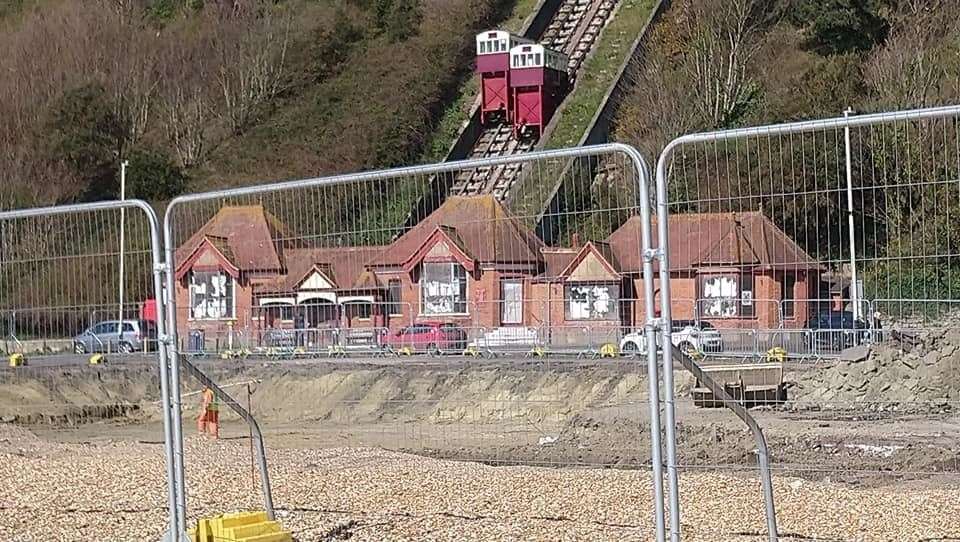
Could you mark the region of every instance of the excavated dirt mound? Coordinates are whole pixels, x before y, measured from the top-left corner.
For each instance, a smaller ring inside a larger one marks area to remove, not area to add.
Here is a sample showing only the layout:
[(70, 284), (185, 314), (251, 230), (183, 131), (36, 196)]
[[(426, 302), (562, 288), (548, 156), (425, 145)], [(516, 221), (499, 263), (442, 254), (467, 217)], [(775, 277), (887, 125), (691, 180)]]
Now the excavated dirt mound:
[(844, 409), (908, 412), (950, 412), (960, 398), (960, 328), (915, 333), (896, 333), (894, 340), (874, 346), (863, 361), (841, 362), (829, 368), (804, 372), (790, 391), (792, 402), (797, 408)]
[(94, 421), (123, 418), (138, 419), (144, 409), (153, 409), (153, 402), (159, 398), (159, 382), (155, 368), (114, 366), (110, 367), (25, 368), (6, 372), (0, 378), (0, 422), (33, 425), (39, 424), (72, 426)]
[[(375, 447), (438, 457), (495, 464), (572, 465), (641, 468), (650, 464), (650, 437), (645, 372), (635, 364), (611, 362), (557, 363), (464, 363), (402, 364), (343, 362), (236, 363), (204, 361), (202, 369), (228, 388), (241, 404), (246, 404), (246, 382), (253, 382), (252, 406), (271, 448)], [(802, 371), (793, 392), (832, 409), (760, 408), (752, 410), (766, 434), (776, 466), (799, 477), (881, 485), (891, 480), (960, 472), (960, 420), (952, 412), (906, 411), (911, 396), (891, 404), (889, 390), (910, 390), (922, 398), (955, 397), (955, 350), (945, 335), (903, 345), (902, 350), (876, 351), (866, 361)], [(0, 381), (0, 420), (24, 426), (44, 438), (65, 442), (130, 441), (156, 442), (162, 436), (157, 398), (158, 384), (153, 367), (115, 367), (24, 371)], [(680, 464), (689, 469), (724, 467), (753, 476), (756, 468), (755, 442), (742, 423), (726, 410), (697, 408), (681, 394), (678, 403), (678, 448)], [(184, 381), (184, 434), (193, 435), (192, 419), (197, 410), (196, 384)], [(224, 408), (224, 440), (247, 439), (247, 427)], [(30, 434), (1, 433), (0, 444), (15, 453), (29, 453)], [(932, 381), (945, 383), (946, 393), (941, 392)]]

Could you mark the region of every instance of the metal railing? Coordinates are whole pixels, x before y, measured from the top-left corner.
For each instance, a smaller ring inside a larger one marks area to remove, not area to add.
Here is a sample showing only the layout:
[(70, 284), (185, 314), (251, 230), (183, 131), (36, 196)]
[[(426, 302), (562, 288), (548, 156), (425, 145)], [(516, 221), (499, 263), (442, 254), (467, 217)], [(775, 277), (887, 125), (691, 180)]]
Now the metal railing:
[[(734, 238), (728, 247), (751, 245), (761, 262), (736, 261), (710, 285), (721, 290), (744, 290), (758, 274), (766, 284), (795, 284), (812, 277), (828, 278), (829, 288), (848, 292), (855, 308), (866, 291), (893, 292), (873, 297), (916, 297), (901, 294), (906, 291), (943, 291), (940, 285), (931, 285), (920, 271), (935, 273), (954, 255), (950, 246), (943, 246), (938, 219), (949, 220), (950, 209), (936, 191), (956, 184), (957, 136), (953, 126), (960, 115), (960, 107), (953, 106), (780, 124), (685, 135), (670, 142), (659, 157), (656, 170), (657, 229), (660, 248), (671, 246), (673, 228), (684, 229), (694, 222), (683, 251), (663, 250), (657, 253), (661, 277), (717, 259), (703, 249), (718, 250), (725, 245), (715, 234), (722, 231)], [(680, 506), (673, 366), (673, 349), (663, 350), (671, 540), (680, 540)], [(663, 281), (661, 291), (664, 341), (671, 337), (672, 281)], [(769, 540), (778, 539), (772, 494), (766, 492)], [(947, 286), (948, 295), (928, 296), (951, 298), (956, 294)], [(763, 473), (765, 487), (769, 485), (769, 472)]]
[[(542, 176), (572, 159), (617, 158), (623, 163), (624, 181), (636, 194), (636, 202), (610, 202), (611, 208), (595, 214), (597, 230), (612, 231), (614, 213), (633, 211), (642, 217), (636, 241), (635, 260), (643, 261), (641, 273), (644, 280), (646, 322), (654, 322), (654, 288), (652, 260), (642, 258), (652, 247), (650, 208), (641, 202), (649, 201), (647, 164), (636, 150), (626, 145), (609, 144), (327, 177), (182, 196), (169, 203), (164, 219), (165, 262), (170, 271), (166, 286), (171, 295), (166, 310), (174, 341), (189, 330), (187, 311), (177, 308), (177, 298), (188, 298), (207, 315), (244, 315), (247, 308), (237, 306), (238, 275), (225, 273), (201, 278), (215, 285), (173, 295), (185, 283), (190, 253), (206, 243), (215, 251), (223, 232), (200, 232), (204, 228), (216, 228), (218, 213), (249, 213), (244, 221), (252, 227), (245, 237), (259, 236), (255, 251), (233, 246), (229, 253), (243, 252), (249, 258), (268, 258), (271, 244), (289, 261), (299, 252), (308, 264), (283, 280), (308, 280), (350, 291), (343, 301), (371, 302), (366, 292), (375, 284), (386, 286), (398, 269), (410, 273), (409, 261), (419, 250), (430, 251), (421, 243), (440, 242), (446, 254), (476, 274), (483, 274), (477, 263), (520, 262), (509, 272), (533, 274), (540, 272), (524, 263), (525, 250), (539, 251), (531, 227), (537, 216), (503, 216), (491, 203), (475, 209), (481, 216), (463, 218), (462, 209), (438, 223), (429, 216), (410, 228), (381, 221), (383, 216), (393, 216), (392, 207), (415, 204), (421, 197), (433, 198), (434, 177), (451, 178), (466, 171), (520, 164)], [(471, 283), (462, 290), (466, 275), (455, 276), (455, 268), (441, 266), (426, 273), (425, 296), (418, 301), (425, 314), (469, 313), (464, 294), (491, 295), (488, 284)], [(650, 393), (651, 445), (656, 528), (662, 539), (663, 517), (658, 371), (654, 351), (649, 352), (647, 367)], [(499, 254), (491, 261), (487, 250), (465, 250), (464, 239), (456, 229), (469, 230), (471, 242), (503, 235), (509, 238), (496, 244), (503, 250), (517, 250), (518, 254)], [(495, 322), (473, 321), (468, 318), (458, 324), (486, 335)], [(170, 357), (172, 374), (180, 375), (178, 354)], [(494, 338), (481, 338), (485, 351), (495, 351)], [(175, 431), (175, 449), (182, 454), (182, 435)], [(587, 338), (586, 349), (593, 350), (601, 338)], [(407, 245), (410, 235), (423, 234), (414, 246)], [(179, 397), (179, 380), (174, 378), (173, 397)], [(336, 341), (345, 350), (345, 331)], [(410, 284), (398, 276), (400, 290)], [(183, 478), (183, 465), (178, 465), (178, 478)], [(647, 326), (647, 335), (653, 338), (654, 328)], [(325, 251), (337, 249), (336, 258)], [(443, 204), (434, 213), (446, 212)], [(173, 410), (179, 416), (179, 401)], [(229, 258), (223, 251), (216, 257)]]
[[(0, 212), (0, 232), (4, 253), (0, 276), (0, 290), (5, 294), (0, 300), (0, 311), (11, 315), (10, 335), (22, 351), (24, 344), (16, 335), (27, 331), (27, 322), (18, 327), (16, 315), (30, 316), (31, 335), (50, 337), (70, 336), (88, 315), (94, 315), (109, 300), (113, 301), (125, 282), (135, 294), (162, 299), (164, 272), (162, 265), (159, 221), (152, 207), (140, 200), (125, 200)], [(168, 371), (168, 350), (166, 320), (157, 321), (158, 346), (156, 358), (160, 379), (167, 489), (168, 536), (174, 539), (186, 532), (183, 516), (184, 508), (179, 500), (182, 486), (178, 473), (181, 458), (172, 443), (180, 421), (173, 416), (177, 378)], [(126, 252), (127, 265), (122, 273), (112, 267), (115, 256)], [(125, 227), (129, 230), (122, 244), (117, 242), (116, 231)], [(76, 278), (81, 270), (94, 280), (83, 281)], [(121, 294), (118, 312), (122, 322), (124, 300)], [(94, 337), (102, 346), (102, 339)]]

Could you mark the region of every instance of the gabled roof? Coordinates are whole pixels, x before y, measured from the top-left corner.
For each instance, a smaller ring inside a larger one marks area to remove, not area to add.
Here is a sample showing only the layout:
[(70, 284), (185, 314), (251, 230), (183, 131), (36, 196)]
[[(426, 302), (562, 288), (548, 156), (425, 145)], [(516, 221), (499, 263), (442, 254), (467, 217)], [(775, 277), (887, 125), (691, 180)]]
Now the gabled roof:
[[(372, 246), (368, 247), (330, 247), (289, 249), (285, 251), (287, 270), (286, 278), (280, 289), (286, 292), (294, 292), (315, 270), (320, 270), (325, 277), (335, 284), (335, 288), (340, 290), (367, 289), (380, 282), (378, 281), (371, 282), (371, 278), (364, 276), (368, 269), (368, 265), (372, 258), (384, 250), (384, 246)], [(266, 291), (267, 284), (258, 291)]]
[[(701, 267), (744, 266), (771, 269), (817, 269), (821, 266), (775, 224), (759, 211), (748, 212), (671, 214), (668, 227), (670, 236), (669, 261), (671, 271), (688, 270)], [(608, 237), (607, 241), (620, 263), (622, 272), (639, 272), (642, 268), (640, 216), (633, 216)], [(658, 237), (654, 234), (653, 245), (659, 248)], [(652, 227), (656, 232), (656, 220)]]
[(469, 272), (474, 271), (476, 262), (470, 254), (462, 239), (457, 232), (456, 228), (450, 226), (440, 225), (435, 230), (424, 242), (403, 264), (403, 268), (408, 271), (417, 265), (431, 254), (441, 243), (449, 250), (450, 256), (458, 262)]
[(234, 254), (225, 238), (209, 235), (205, 235), (201, 240), (181, 264), (176, 274), (176, 278), (180, 279), (188, 270), (192, 268), (206, 256), (212, 257), (219, 267), (236, 279), (239, 275), (240, 269), (236, 262)]
[[(320, 263), (315, 263), (297, 280), (293, 282), (293, 290), (300, 289), (307, 280), (316, 273), (320, 275), (334, 288), (338, 287), (334, 270), (330, 263)], [(293, 279), (295, 278), (292, 274), (289, 278)]]
[(206, 237), (215, 238), (218, 250), (230, 252), (232, 261), (241, 272), (260, 271), (281, 271), (284, 266), (283, 257), (285, 249), (303, 246), (302, 240), (295, 238), (281, 222), (259, 205), (250, 206), (224, 206), (176, 251), (177, 273), (181, 274), (184, 264), (190, 256), (196, 252)]
[(546, 279), (555, 278), (559, 278), (564, 270), (577, 255), (579, 251), (577, 249), (562, 247), (544, 247), (541, 252), (544, 263), (544, 270), (541, 276)]
[(519, 220), (511, 215), (493, 195), (475, 196), (451, 196), (435, 211), (396, 240), (371, 263), (375, 266), (403, 266), (426, 242), (441, 227), (451, 228), (456, 231), (457, 244), (462, 250), (478, 263), (540, 264), (541, 260), (540, 250), (545, 244)]
[(620, 270), (617, 260), (609, 244), (605, 242), (596, 242), (590, 241), (583, 246), (560, 273), (560, 278), (566, 278), (572, 275), (577, 269), (590, 255), (594, 255), (605, 271), (610, 275), (620, 275)]

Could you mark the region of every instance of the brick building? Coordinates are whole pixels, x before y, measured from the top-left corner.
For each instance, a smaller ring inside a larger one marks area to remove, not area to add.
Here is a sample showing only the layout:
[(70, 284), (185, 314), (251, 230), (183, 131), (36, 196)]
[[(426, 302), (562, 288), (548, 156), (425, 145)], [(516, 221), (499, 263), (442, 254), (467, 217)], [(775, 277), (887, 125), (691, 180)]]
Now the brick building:
[[(604, 241), (573, 242), (571, 247), (547, 247), (524, 222), (511, 215), (493, 196), (449, 197), (440, 208), (387, 246), (349, 247), (313, 247), (260, 206), (224, 207), (177, 251), (177, 298), (181, 336), (203, 333), (207, 344), (239, 335), (249, 344), (262, 344), (266, 333), (292, 328), (362, 334), (363, 330), (396, 330), (420, 321), (454, 322), (476, 335), (511, 326), (545, 328), (558, 338), (567, 330), (610, 330), (615, 333), (640, 326), (644, 318), (638, 217), (630, 218)], [(671, 282), (674, 299), (674, 319), (705, 319), (720, 327), (779, 327), (796, 327), (805, 324), (820, 269), (785, 233), (759, 212), (674, 215), (671, 219)]]

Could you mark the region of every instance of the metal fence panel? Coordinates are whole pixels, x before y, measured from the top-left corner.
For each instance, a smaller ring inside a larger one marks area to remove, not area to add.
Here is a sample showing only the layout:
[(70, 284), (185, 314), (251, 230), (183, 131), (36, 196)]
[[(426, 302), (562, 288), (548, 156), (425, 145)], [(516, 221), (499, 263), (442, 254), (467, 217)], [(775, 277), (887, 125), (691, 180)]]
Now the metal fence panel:
[[(671, 337), (671, 313), (687, 311), (685, 298), (711, 305), (696, 316), (721, 331), (723, 348), (707, 357), (702, 366), (741, 403), (772, 405), (770, 413), (757, 414), (771, 442), (777, 476), (871, 484), (959, 471), (957, 457), (938, 445), (920, 445), (936, 435), (956, 444), (960, 435), (941, 418), (944, 408), (955, 408), (960, 385), (957, 374), (953, 314), (958, 291), (956, 218), (960, 215), (960, 108), (948, 107), (841, 118), (683, 136), (668, 144), (657, 166), (657, 214), (661, 275), (671, 277), (662, 289), (664, 337)], [(701, 468), (749, 469), (747, 462), (726, 460), (722, 443), (698, 451), (676, 449), (676, 416), (684, 420), (684, 432), (696, 431), (690, 412), (703, 406), (710, 393), (701, 381), (679, 382), (675, 401), (672, 370), (673, 351), (664, 352), (665, 400), (672, 539), (680, 538), (679, 476)], [(929, 424), (930, 432), (917, 428), (909, 437), (893, 434), (907, 412)], [(803, 420), (822, 420), (823, 425), (797, 440)], [(809, 538), (830, 538), (829, 529), (802, 533)], [(858, 426), (856, 420), (877, 419), (869, 430)], [(917, 449), (921, 460), (910, 460), (907, 448)], [(772, 520), (767, 527), (772, 540), (777, 535)], [(770, 311), (756, 303), (769, 298)], [(817, 359), (816, 365), (793, 363)], [(936, 531), (926, 536), (954, 536)]]
[[(645, 467), (644, 442), (652, 452), (653, 528), (663, 536), (658, 383), (655, 355), (620, 357), (619, 342), (630, 333), (653, 337), (654, 297), (650, 224), (645, 163), (634, 149), (620, 145), (604, 145), (289, 182), (180, 197), (168, 207), (165, 225), (172, 330), (180, 352), (218, 380), (258, 379), (254, 411), (269, 439), (295, 433), (319, 448), (373, 446), (393, 451), (498, 464)], [(515, 193), (501, 193), (480, 182), (470, 193), (444, 194), (452, 179), (482, 176), (506, 167), (517, 169)], [(530, 195), (555, 184), (551, 179), (564, 171), (573, 176), (545, 213), (528, 205)], [(195, 509), (207, 512), (228, 507), (229, 498), (197, 489)], [(191, 438), (186, 449), (192, 463), (208, 464), (204, 444)], [(596, 429), (594, 419), (619, 426), (615, 439)], [(221, 465), (218, 471), (244, 472), (238, 464)], [(307, 505), (277, 498), (277, 508)]]
[[(4, 363), (0, 371), (3, 429), (13, 431), (13, 440), (31, 451), (3, 463), (18, 470), (3, 475), (5, 510), (32, 520), (9, 535), (15, 539), (47, 538), (52, 524), (61, 530), (59, 536), (98, 538), (86, 521), (69, 510), (99, 509), (105, 499), (118, 508), (138, 510), (139, 518), (131, 520), (124, 537), (160, 538), (162, 526), (153, 522), (166, 511), (170, 532), (177, 532), (177, 521), (166, 354), (164, 318), (155, 318), (162, 285), (159, 225), (153, 209), (139, 200), (0, 212), (0, 326)], [(162, 420), (167, 479), (165, 493), (159, 476), (142, 473), (156, 482), (129, 487), (124, 477), (97, 463), (97, 455), (110, 447), (99, 444), (83, 453), (80, 442), (99, 439), (99, 425), (135, 418), (154, 420), (149, 433)], [(127, 385), (134, 380), (148, 383), (143, 393), (136, 393)], [(74, 479), (95, 480), (94, 487), (79, 488)]]

